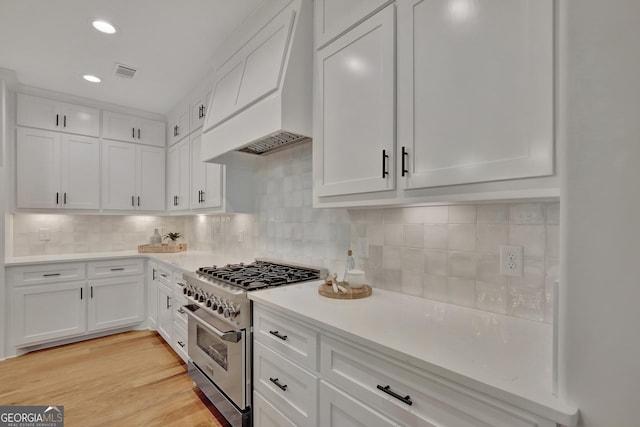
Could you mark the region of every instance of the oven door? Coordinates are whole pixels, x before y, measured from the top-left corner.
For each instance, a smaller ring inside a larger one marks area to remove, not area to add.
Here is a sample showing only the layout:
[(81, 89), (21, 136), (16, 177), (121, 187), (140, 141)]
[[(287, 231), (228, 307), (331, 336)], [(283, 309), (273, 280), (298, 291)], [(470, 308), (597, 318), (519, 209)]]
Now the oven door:
[(243, 410), (249, 405), (247, 400), (246, 377), (246, 344), (246, 330), (235, 330), (227, 331), (219, 329), (225, 325), (206, 311), (194, 304), (183, 306), (189, 317), (188, 322), (188, 355), (192, 361), (208, 378), (219, 389), (233, 402), (238, 409)]

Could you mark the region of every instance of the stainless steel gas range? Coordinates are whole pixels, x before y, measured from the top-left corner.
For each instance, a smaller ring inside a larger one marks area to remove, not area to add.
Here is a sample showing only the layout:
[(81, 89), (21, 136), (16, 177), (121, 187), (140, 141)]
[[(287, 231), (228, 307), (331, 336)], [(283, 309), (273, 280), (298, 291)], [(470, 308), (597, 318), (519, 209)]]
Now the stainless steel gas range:
[(266, 259), (258, 259), (250, 264), (231, 264), (220, 267), (201, 267), (196, 272), (185, 275), (186, 285), (183, 290), (189, 302), (184, 308), (188, 316), (188, 338), (189, 374), (203, 392), (232, 426), (250, 426), (252, 422), (251, 403), (252, 324), (251, 305), (246, 293), (259, 289), (287, 285), (326, 278), (326, 269), (285, 263)]

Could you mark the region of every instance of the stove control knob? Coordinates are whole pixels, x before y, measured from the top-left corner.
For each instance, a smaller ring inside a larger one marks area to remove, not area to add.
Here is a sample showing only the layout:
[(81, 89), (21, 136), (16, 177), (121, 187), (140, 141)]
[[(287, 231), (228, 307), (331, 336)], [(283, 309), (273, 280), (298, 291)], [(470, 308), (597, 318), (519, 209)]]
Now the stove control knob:
[(197, 302), (199, 300), (199, 296), (200, 297), (198, 292), (195, 292), (194, 294), (194, 298)]
[(211, 308), (213, 311), (217, 311), (219, 303), (217, 297), (213, 297), (212, 302)]
[(191, 288), (190, 287), (187, 291), (187, 296), (189, 296), (189, 297), (193, 295), (193, 289)]
[(198, 300), (200, 303), (204, 303), (205, 301), (205, 296), (202, 294), (200, 294)]
[(206, 301), (206, 307), (212, 307), (212, 299), (210, 298), (209, 297)]
[(218, 314), (223, 315), (224, 311), (227, 307), (227, 305), (226, 301), (221, 301), (218, 308)]
[(233, 318), (236, 316), (236, 312), (235, 308), (231, 305), (224, 310), (224, 317), (227, 318)]

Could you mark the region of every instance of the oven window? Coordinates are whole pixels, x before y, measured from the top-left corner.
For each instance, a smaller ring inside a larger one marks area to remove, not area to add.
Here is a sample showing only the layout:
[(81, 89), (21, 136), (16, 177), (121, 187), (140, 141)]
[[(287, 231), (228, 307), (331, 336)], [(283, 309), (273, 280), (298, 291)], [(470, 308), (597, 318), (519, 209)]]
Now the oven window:
[(197, 340), (197, 346), (208, 355), (221, 367), (226, 371), (228, 366), (228, 350), (226, 345), (213, 334), (200, 326), (201, 325), (196, 325)]

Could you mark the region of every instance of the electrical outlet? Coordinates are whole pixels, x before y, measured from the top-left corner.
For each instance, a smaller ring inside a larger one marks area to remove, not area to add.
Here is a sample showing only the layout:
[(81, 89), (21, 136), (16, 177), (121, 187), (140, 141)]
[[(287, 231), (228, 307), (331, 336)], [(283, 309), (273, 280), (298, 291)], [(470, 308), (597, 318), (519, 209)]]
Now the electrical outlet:
[(48, 228), (40, 228), (39, 231), (39, 240), (42, 241), (49, 241), (50, 239), (50, 229)]
[(500, 245), (500, 274), (504, 276), (510, 276), (521, 277), (523, 274), (523, 246), (510, 246)]

